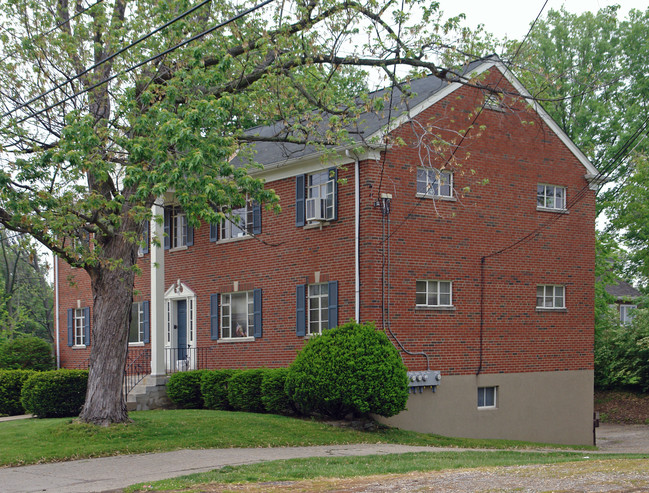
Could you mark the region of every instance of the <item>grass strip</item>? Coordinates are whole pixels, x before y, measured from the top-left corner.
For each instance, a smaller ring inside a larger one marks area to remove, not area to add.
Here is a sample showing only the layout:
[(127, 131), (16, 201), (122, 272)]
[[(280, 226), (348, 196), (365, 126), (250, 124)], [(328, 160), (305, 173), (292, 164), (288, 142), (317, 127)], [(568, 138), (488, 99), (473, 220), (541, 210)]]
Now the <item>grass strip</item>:
[(620, 455), (608, 454), (587, 455), (582, 453), (566, 452), (527, 452), (494, 450), (490, 451), (425, 452), (381, 455), (293, 459), (266, 462), (240, 466), (228, 466), (204, 473), (198, 473), (165, 480), (138, 484), (125, 489), (128, 493), (172, 490), (191, 491), (213, 484), (259, 483), (331, 478), (344, 478), (417, 472), (426, 472), (443, 470), (521, 465), (546, 464), (598, 460), (647, 458), (637, 454)]
[(0, 443), (12, 445), (0, 447), (0, 466), (29, 464), (125, 454), (160, 452), (182, 449), (327, 445), (361, 443), (394, 443), (414, 445), (472, 448), (538, 448), (540, 444), (501, 440), (457, 439), (388, 428), (371, 431), (361, 431), (333, 426), (322, 422), (274, 415), (204, 410), (157, 410), (130, 413), (132, 423), (101, 427), (79, 423), (69, 418), (55, 419), (35, 419), (0, 422)]

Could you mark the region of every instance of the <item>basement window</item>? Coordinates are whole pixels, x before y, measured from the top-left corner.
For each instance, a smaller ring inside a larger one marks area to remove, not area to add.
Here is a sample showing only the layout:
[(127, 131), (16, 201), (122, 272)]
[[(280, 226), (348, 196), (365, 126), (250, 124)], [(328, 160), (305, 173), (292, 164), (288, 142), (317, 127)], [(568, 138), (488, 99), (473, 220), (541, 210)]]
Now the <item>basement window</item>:
[(480, 409), (497, 408), (497, 387), (493, 386), (491, 387), (478, 387), (477, 402), (477, 407)]

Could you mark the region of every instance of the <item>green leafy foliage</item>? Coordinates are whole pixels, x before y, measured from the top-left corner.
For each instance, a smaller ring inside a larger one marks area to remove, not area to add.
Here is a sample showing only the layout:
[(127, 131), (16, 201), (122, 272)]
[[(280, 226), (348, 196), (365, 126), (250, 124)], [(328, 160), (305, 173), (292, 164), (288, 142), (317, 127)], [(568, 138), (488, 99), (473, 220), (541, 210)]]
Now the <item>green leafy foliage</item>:
[(21, 396), (21, 402), (26, 412), (33, 414), (40, 418), (68, 417), (77, 416), (80, 412), (85, 401), (88, 378), (88, 371), (84, 370), (54, 370), (56, 371), (39, 372), (32, 374), (23, 385)]
[[(150, 207), (162, 195), (184, 210), (189, 225), (216, 224), (252, 199), (271, 211), (279, 211), (279, 197), (254, 171), (259, 165), (254, 142), (267, 140), (313, 146), (327, 154), (353, 143), (359, 113), (366, 109), (354, 97), (365, 84), (365, 67), (374, 67), (386, 74), (394, 73), (391, 53), (420, 76), (425, 70), (447, 80), (438, 59), (461, 67), (466, 52), (484, 48), (477, 36), (461, 28), (461, 16), (444, 19), (438, 3), (415, 0), (392, 3), (325, 0), (268, 4), (202, 36), (194, 36), (229, 19), (241, 9), (241, 1), (214, 1), (181, 18), (188, 9), (187, 0), (138, 0), (131, 2), (96, 2), (80, 16), (75, 2), (0, 0), (4, 41), (0, 46), (0, 86), (12, 89), (0, 92), (0, 107), (9, 112), (0, 119), (0, 222), (10, 230), (28, 233), (71, 265), (88, 271), (94, 295), (93, 332), (102, 334), (92, 346), (92, 386), (102, 390), (91, 393), (80, 418), (88, 422), (125, 422), (127, 415), (118, 401), (106, 412), (106, 395), (116, 395), (120, 381), (117, 374), (105, 376), (94, 368), (122, 370), (126, 360), (120, 331), (129, 321), (139, 242), (146, 222), (154, 218)], [(278, 122), (275, 135), (259, 136), (249, 130), (253, 125)], [(142, 40), (142, 35), (173, 20), (166, 28)], [(138, 46), (115, 56), (121, 48), (138, 39)], [(332, 111), (337, 115), (328, 122), (322, 115)], [(17, 108), (20, 101), (31, 101), (26, 108)], [(77, 89), (93, 87), (90, 91), (73, 94)], [(361, 30), (366, 42), (356, 43)], [(458, 38), (464, 40), (456, 50), (453, 44)], [(121, 281), (105, 282), (110, 274)], [(164, 58), (148, 59), (165, 51)]]
[(24, 382), (34, 373), (30, 370), (0, 370), (0, 415), (23, 415), (25, 411), (21, 402), (21, 393)]
[(595, 383), (600, 388), (630, 387), (639, 389), (645, 392), (649, 390), (649, 309), (639, 308), (634, 311), (634, 318), (630, 324), (613, 324), (601, 332), (595, 351)]
[(261, 392), (262, 380), (266, 369), (249, 369), (235, 373), (228, 381), (228, 400), (233, 409), (243, 411), (261, 413), (265, 410), (262, 400)]
[(286, 380), (288, 373), (288, 368), (272, 368), (264, 371), (261, 387), (261, 399), (266, 411), (275, 414), (293, 414), (293, 407), (285, 388)]
[(53, 370), (54, 364), (51, 345), (46, 342), (41, 338), (33, 337), (20, 337), (0, 342), (0, 369), (28, 369), (42, 371)]
[(191, 370), (193, 371), (180, 372), (172, 374), (167, 383), (167, 395), (180, 409), (202, 409), (204, 406), (203, 396), (201, 392), (201, 384), (203, 375), (210, 371), (206, 370)]
[(231, 377), (241, 370), (227, 369), (221, 369), (217, 370), (207, 371), (201, 376), (201, 392), (203, 397), (205, 408), (209, 409), (228, 410), (232, 409), (228, 399), (228, 382)]
[(307, 414), (314, 413), (340, 418), (350, 413), (361, 415), (376, 414), (387, 417), (392, 416), (405, 409), (408, 396), (407, 372), (398, 352), (384, 333), (377, 331), (372, 324), (359, 324), (350, 322), (310, 339), (290, 367), (286, 383), (287, 393), (300, 411)]

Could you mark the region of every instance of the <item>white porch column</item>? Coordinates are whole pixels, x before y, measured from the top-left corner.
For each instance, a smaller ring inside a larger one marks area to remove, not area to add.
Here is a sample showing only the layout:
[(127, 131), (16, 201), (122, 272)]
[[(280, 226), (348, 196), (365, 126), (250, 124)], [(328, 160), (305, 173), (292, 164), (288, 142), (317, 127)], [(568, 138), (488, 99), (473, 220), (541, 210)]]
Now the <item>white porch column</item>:
[(151, 376), (166, 376), (164, 345), (165, 340), (164, 311), (165, 276), (164, 257), (164, 225), (155, 219), (164, 216), (163, 198), (159, 197), (152, 207), (153, 218), (151, 222), (151, 242), (150, 246), (151, 258), (150, 283), (151, 293), (151, 323), (150, 330), (151, 352)]

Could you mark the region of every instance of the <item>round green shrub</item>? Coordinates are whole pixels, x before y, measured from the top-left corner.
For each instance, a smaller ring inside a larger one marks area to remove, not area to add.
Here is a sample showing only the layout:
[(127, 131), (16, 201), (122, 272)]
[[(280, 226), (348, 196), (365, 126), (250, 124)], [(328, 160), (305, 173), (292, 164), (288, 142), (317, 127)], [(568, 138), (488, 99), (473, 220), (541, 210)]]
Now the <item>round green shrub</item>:
[(292, 414), (292, 409), (291, 402), (285, 389), (286, 379), (289, 371), (288, 368), (274, 368), (265, 370), (262, 380), (261, 387), (261, 399), (266, 411), (273, 414)]
[(0, 415), (20, 415), (25, 413), (21, 400), (21, 393), (24, 383), (34, 372), (31, 370), (0, 370)]
[(46, 371), (54, 369), (54, 364), (51, 345), (41, 338), (30, 336), (6, 340), (0, 344), (0, 369), (14, 369)]
[(228, 399), (231, 406), (236, 410), (260, 413), (264, 412), (264, 406), (261, 399), (261, 385), (263, 377), (264, 369), (250, 369), (235, 373), (228, 381)]
[(311, 338), (290, 367), (286, 382), (286, 392), (299, 410), (306, 414), (316, 413), (341, 419), (349, 414), (360, 416), (375, 414), (387, 417), (392, 416), (405, 409), (408, 396), (408, 382), (406, 369), (397, 350), (384, 333), (376, 330), (372, 324), (361, 324), (351, 322), (326, 331), (322, 335)]
[(202, 376), (209, 370), (191, 370), (193, 371), (180, 372), (172, 374), (166, 386), (168, 396), (174, 404), (183, 409), (202, 409), (204, 406), (203, 398), (201, 392), (201, 382)]
[(33, 414), (40, 418), (67, 417), (78, 416), (85, 401), (88, 376), (88, 370), (55, 370), (46, 372), (38, 372), (31, 375), (24, 383), (21, 394), (21, 401), (26, 412)]
[(220, 369), (218, 370), (207, 371), (202, 375), (201, 382), (201, 392), (203, 397), (205, 408), (209, 409), (228, 410), (233, 409), (228, 400), (228, 381), (232, 376), (242, 370), (226, 369)]

